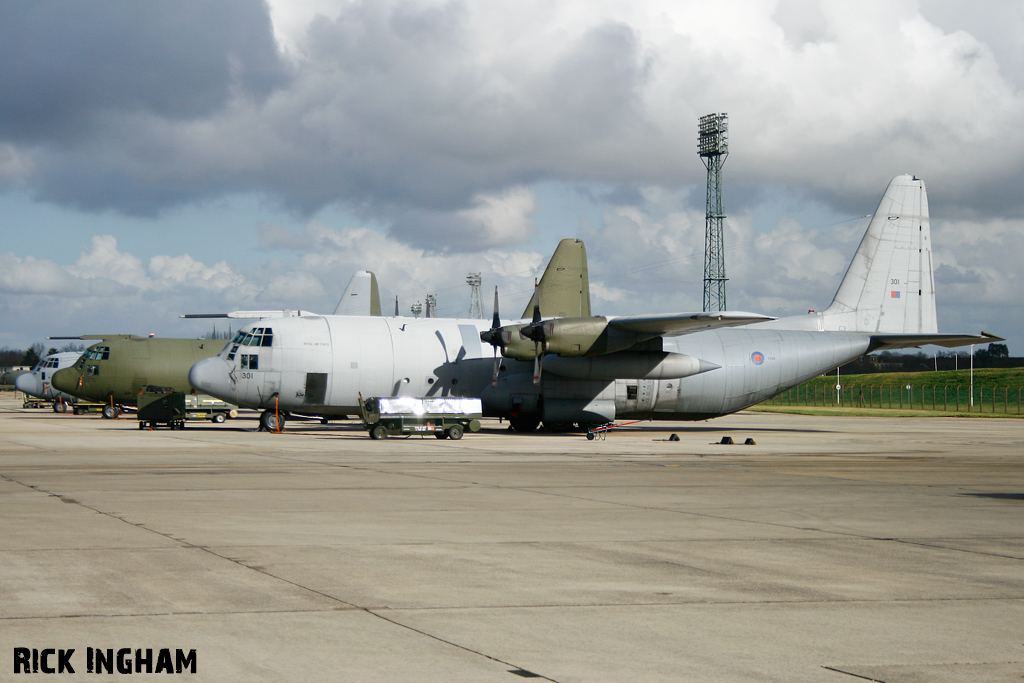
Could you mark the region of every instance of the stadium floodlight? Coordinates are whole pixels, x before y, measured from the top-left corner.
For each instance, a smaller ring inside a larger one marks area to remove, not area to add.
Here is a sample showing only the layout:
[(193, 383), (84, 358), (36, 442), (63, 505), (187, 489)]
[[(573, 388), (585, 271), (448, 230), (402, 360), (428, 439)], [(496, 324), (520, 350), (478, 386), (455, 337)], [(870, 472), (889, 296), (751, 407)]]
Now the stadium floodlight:
[(707, 312), (726, 311), (726, 273), (724, 259), (723, 221), (725, 217), (722, 190), (722, 167), (728, 155), (728, 117), (726, 113), (713, 113), (699, 118), (698, 133), (698, 152), (707, 170), (706, 229), (703, 310)]

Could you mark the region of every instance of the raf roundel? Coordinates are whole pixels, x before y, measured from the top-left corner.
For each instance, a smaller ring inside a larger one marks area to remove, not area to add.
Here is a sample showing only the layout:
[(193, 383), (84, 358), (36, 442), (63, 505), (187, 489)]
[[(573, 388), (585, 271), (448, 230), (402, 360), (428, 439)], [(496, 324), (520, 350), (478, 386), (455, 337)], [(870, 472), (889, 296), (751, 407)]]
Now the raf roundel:
[(755, 351), (751, 355), (751, 360), (754, 365), (762, 365), (765, 359), (764, 355), (760, 352)]

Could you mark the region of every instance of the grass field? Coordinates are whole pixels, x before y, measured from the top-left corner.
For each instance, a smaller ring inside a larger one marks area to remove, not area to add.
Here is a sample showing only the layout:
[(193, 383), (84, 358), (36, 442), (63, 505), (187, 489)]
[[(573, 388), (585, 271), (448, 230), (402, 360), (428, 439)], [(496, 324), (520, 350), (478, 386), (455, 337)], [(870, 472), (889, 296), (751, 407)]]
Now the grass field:
[(975, 369), (971, 388), (971, 370), (838, 375), (841, 391), (836, 390), (837, 378), (835, 373), (817, 377), (751, 409), (755, 410), (809, 414), (824, 414), (906, 416), (956, 416), (1021, 417), (1024, 395), (1024, 368)]

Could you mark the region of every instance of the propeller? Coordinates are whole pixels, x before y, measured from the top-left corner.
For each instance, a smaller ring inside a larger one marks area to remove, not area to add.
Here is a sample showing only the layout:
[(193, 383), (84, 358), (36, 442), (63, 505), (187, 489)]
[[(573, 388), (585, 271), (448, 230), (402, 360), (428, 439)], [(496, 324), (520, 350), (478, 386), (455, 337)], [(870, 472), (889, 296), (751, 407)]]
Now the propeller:
[(535, 278), (535, 290), (533, 314), (531, 324), (523, 328), (522, 332), (525, 337), (535, 341), (535, 351), (533, 381), (533, 385), (539, 385), (541, 377), (541, 364), (543, 352), (543, 344), (545, 340), (545, 334), (541, 317), (539, 284)]
[(500, 366), (500, 360), (498, 356), (498, 349), (501, 345), (501, 340), (498, 289), (496, 285), (495, 290), (492, 325), (490, 329), (480, 333), (481, 340), (491, 344), (493, 348), (494, 358), (494, 367), (492, 377), (492, 387), (496, 387)]

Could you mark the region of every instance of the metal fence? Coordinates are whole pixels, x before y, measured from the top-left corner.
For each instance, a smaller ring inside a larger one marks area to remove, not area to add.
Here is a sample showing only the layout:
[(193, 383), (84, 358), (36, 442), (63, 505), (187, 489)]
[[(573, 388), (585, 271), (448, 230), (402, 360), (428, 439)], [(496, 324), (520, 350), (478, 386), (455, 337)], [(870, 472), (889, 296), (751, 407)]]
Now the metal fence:
[(820, 385), (800, 385), (764, 402), (762, 405), (863, 408), (983, 413), (1020, 414), (1024, 392), (1023, 386), (975, 385), (896, 385), (837, 387)]

